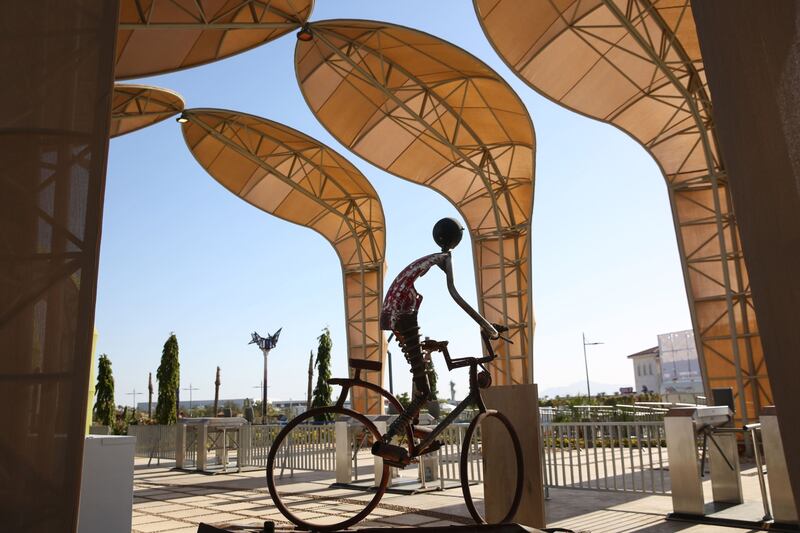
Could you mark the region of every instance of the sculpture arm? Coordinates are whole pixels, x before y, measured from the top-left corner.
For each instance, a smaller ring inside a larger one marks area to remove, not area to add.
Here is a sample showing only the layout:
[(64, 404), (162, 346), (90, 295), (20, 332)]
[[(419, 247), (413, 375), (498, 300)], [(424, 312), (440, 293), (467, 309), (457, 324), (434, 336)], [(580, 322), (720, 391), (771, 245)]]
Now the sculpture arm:
[(444, 268), (446, 276), (448, 290), (451, 296), (460, 307), (477, 322), (486, 333), (493, 339), (499, 338), (499, 334), (495, 327), (465, 301), (455, 288), (452, 263), (449, 253), (445, 262)]

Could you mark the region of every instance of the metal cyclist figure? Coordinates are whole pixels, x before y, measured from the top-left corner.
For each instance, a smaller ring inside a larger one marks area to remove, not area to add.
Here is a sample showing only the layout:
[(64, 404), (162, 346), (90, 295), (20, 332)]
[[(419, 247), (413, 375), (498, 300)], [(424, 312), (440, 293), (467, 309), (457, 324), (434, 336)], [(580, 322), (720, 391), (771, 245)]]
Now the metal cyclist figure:
[[(413, 397), (408, 407), (396, 418), (382, 438), (372, 446), (372, 454), (382, 457), (385, 462), (391, 466), (404, 467), (410, 463), (407, 448), (391, 444), (392, 438), (402, 432), (404, 427), (416, 419), (422, 406), (428, 401), (431, 390), (426, 372), (417, 316), (423, 298), (414, 287), (415, 281), (424, 275), (435, 265), (445, 272), (448, 291), (453, 299), (470, 317), (474, 319), (491, 339), (499, 339), (498, 327), (490, 323), (464, 300), (455, 288), (451, 252), (462, 239), (464, 227), (454, 218), (442, 218), (433, 227), (433, 240), (441, 247), (441, 252), (428, 255), (416, 260), (403, 269), (390, 286), (385, 297), (380, 318), (381, 330), (392, 330), (411, 368), (414, 387)], [(418, 433), (421, 428), (414, 428)]]

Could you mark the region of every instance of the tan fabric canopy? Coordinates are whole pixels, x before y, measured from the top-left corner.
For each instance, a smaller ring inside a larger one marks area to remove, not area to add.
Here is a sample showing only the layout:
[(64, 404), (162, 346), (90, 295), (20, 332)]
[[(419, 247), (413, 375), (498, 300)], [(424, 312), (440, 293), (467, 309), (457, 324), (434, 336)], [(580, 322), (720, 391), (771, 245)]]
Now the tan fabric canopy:
[(475, 7), (485, 33), (503, 59), (530, 86), (563, 106), (617, 126), (631, 135), (652, 154), (666, 177), (706, 388), (734, 387), (738, 411), (751, 420), (758, 415), (759, 407), (772, 401), (750, 289), (724, 168), (717, 149), (711, 105), (689, 0), (564, 0), (556, 2), (532, 2), (524, 0), (475, 0)]
[(295, 57), (298, 80), (306, 101), (322, 124), (344, 145), (375, 165), (402, 178), (436, 189), (454, 204), (467, 222), (473, 244), (480, 311), (492, 321), (508, 324), (515, 345), (506, 345), (492, 369), (496, 384), (529, 383), (532, 378), (532, 342), (533, 321), (530, 288), (530, 221), (533, 197), (534, 132), (524, 105), (503, 79), (476, 58), (453, 45), (419, 31), (379, 22), (338, 20), (310, 24), (313, 40), (297, 42)]
[(150, 86), (127, 84), (115, 84), (112, 99), (112, 107), (110, 137), (116, 137), (146, 127), (180, 113), (184, 108), (184, 100), (176, 93), (168, 90)]
[[(376, 192), (364, 176), (341, 155), (308, 136), (281, 124), (257, 117), (232, 111), (208, 109), (191, 109), (183, 114), (189, 120), (182, 126), (188, 147), (202, 167), (232, 193), (267, 213), (315, 230), (332, 244), (342, 264), (347, 324), (348, 353), (350, 358), (382, 361), (386, 348), (378, 322), (382, 298), (385, 248), (385, 228), (383, 211)], [(372, 393), (367, 398), (362, 389), (354, 390), (353, 407), (371, 413), (382, 412), (383, 402)], [(366, 372), (367, 381), (382, 384), (382, 372)]]
[(120, 0), (120, 18), (116, 49), (116, 79), (126, 79), (169, 72), (204, 64), (242, 52), (275, 39), (300, 27), (308, 18), (313, 6), (313, 0), (217, 0), (200, 2), (196, 0)]

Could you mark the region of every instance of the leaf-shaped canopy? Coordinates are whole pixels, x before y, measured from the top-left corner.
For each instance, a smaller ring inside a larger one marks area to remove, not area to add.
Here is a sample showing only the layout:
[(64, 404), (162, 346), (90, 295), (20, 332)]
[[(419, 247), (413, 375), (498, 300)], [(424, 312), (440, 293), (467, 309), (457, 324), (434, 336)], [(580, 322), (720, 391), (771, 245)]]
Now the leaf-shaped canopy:
[(523, 104), (503, 79), (475, 57), (447, 42), (413, 29), (372, 21), (325, 21), (311, 24), (312, 41), (298, 41), (295, 58), (298, 79), (305, 98), (318, 119), (337, 139), (356, 153), (379, 167), (408, 180), (434, 188), (456, 204), (472, 229), (481, 230), (526, 223), (531, 214), (534, 137), (531, 121)]
[(531, 380), (530, 341), (533, 325), (529, 293), (530, 269), (529, 235), (533, 196), (534, 134), (530, 118), (521, 100), (501, 77), (474, 56), (445, 41), (413, 29), (375, 21), (332, 20), (310, 24), (311, 40), (297, 42), (295, 60), (297, 77), (305, 99), (318, 119), (340, 142), (371, 163), (402, 178), (437, 190), (454, 204), (467, 222), (473, 241), (481, 311), (492, 320), (509, 324), (516, 343), (495, 365), (496, 383), (519, 383)]
[(128, 84), (115, 84), (112, 100), (112, 108), (110, 136), (115, 137), (146, 127), (178, 114), (184, 109), (184, 101), (177, 93), (161, 88), (149, 86)]
[[(189, 149), (203, 168), (232, 193), (265, 212), (317, 231), (331, 243), (340, 259), (343, 271), (349, 358), (382, 361), (385, 351), (383, 337), (378, 321), (382, 299), (385, 246), (385, 224), (381, 203), (373, 187), (355, 166), (333, 150), (304, 134), (286, 126), (266, 119), (232, 111), (209, 109), (192, 109), (184, 112), (183, 133)], [(382, 412), (382, 401), (376, 394), (354, 391), (353, 403), (368, 412)], [(382, 372), (367, 372), (367, 380), (380, 385)]]
[(524, 0), (473, 0), (485, 34), (508, 66), (533, 88), (563, 106), (617, 126), (642, 144), (656, 160), (667, 179), (701, 362), (707, 392), (713, 387), (734, 386), (740, 413), (753, 418), (771, 397), (744, 259), (739, 252), (739, 238), (727, 185), (727, 177), (716, 144), (713, 113), (699, 45), (689, 0), (569, 0), (532, 2)]
[(313, 0), (170, 0), (121, 0), (119, 26), (116, 49), (116, 79), (126, 79), (170, 72), (204, 64), (242, 52), (273, 40), (300, 27), (308, 18), (313, 6)]

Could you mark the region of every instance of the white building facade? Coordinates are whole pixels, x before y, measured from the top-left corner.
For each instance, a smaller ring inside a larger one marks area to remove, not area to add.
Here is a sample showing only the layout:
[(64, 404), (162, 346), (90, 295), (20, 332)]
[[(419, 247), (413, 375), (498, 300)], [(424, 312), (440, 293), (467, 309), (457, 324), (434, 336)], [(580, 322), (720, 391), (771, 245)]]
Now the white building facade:
[(655, 392), (660, 394), (663, 401), (693, 403), (704, 394), (702, 379), (693, 331), (686, 330), (658, 335), (658, 346), (626, 356), (632, 361), (636, 393)]
[(661, 370), (659, 354), (659, 349), (657, 346), (628, 356), (632, 361), (635, 381), (635, 385), (634, 389), (636, 393), (657, 392), (661, 392)]

